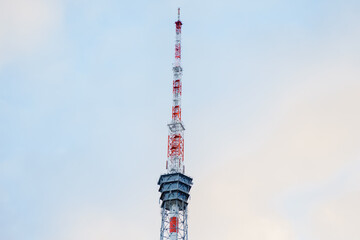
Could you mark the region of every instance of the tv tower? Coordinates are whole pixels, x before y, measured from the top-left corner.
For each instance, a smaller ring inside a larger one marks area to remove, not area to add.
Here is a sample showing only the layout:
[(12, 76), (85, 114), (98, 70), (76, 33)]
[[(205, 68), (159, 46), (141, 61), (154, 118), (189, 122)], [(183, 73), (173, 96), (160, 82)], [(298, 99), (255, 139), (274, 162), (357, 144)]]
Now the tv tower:
[(181, 57), (181, 35), (182, 23), (180, 20), (180, 7), (178, 10), (178, 19), (175, 23), (176, 27), (175, 52), (175, 60), (173, 66), (173, 93), (172, 116), (171, 122), (168, 125), (169, 129), (167, 158), (166, 165), (167, 173), (160, 176), (158, 183), (160, 185), (159, 192), (161, 192), (160, 201), (161, 199), (161, 214), (162, 218), (160, 234), (160, 240), (188, 240), (188, 225), (187, 221), (188, 211), (188, 201), (190, 194), (189, 194), (192, 184), (192, 178), (185, 175), (184, 154), (184, 133), (185, 129), (181, 117), (182, 76)]

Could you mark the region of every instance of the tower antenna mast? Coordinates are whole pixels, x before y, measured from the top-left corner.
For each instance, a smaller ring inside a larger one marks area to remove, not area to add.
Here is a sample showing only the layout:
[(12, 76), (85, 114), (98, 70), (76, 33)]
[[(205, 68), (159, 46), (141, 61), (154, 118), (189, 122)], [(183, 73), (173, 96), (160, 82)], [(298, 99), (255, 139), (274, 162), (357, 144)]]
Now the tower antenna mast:
[(187, 215), (188, 201), (192, 184), (192, 178), (185, 175), (184, 154), (184, 134), (185, 128), (181, 116), (182, 75), (181, 58), (181, 37), (182, 23), (180, 19), (180, 8), (178, 8), (178, 19), (175, 23), (176, 36), (175, 41), (175, 59), (173, 65), (173, 90), (172, 113), (171, 121), (168, 125), (169, 129), (168, 140), (168, 146), (166, 166), (167, 173), (160, 176), (158, 183), (160, 185), (159, 192), (161, 192), (160, 201), (161, 199), (161, 212), (162, 218), (160, 236), (160, 240), (188, 240), (188, 232)]

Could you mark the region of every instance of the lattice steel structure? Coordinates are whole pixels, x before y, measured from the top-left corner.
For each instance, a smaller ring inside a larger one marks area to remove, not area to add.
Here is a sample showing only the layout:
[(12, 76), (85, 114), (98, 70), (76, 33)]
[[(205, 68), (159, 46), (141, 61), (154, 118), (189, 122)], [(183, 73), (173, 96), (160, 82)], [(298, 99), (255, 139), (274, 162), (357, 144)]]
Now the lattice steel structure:
[(188, 200), (190, 196), (190, 191), (192, 184), (192, 178), (185, 175), (184, 154), (184, 133), (185, 129), (181, 117), (182, 76), (181, 57), (181, 35), (182, 23), (180, 20), (180, 9), (178, 9), (178, 19), (175, 23), (176, 27), (175, 54), (175, 61), (173, 67), (174, 78), (173, 79), (173, 94), (172, 117), (171, 121), (168, 125), (169, 129), (167, 158), (166, 165), (167, 173), (160, 176), (158, 183), (160, 185), (159, 192), (161, 192), (160, 201), (161, 199), (161, 214), (162, 218), (160, 236), (160, 240), (188, 240), (188, 226), (187, 222), (188, 210)]

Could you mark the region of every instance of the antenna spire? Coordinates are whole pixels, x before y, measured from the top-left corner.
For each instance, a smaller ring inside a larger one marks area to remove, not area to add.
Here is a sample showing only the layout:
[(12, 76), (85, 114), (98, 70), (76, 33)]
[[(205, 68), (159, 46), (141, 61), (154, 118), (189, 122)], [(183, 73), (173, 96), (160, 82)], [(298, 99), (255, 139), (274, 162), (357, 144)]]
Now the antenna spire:
[[(168, 154), (167, 169), (169, 173), (178, 172), (183, 173), (185, 172), (184, 161), (184, 131), (185, 129), (181, 117), (181, 106), (182, 84), (182, 78), (181, 55), (181, 34), (182, 22), (179, 20), (175, 22), (176, 37), (175, 40), (175, 57), (173, 67), (173, 96), (172, 117), (171, 122), (167, 125), (169, 126), (168, 147)], [(180, 20), (180, 8), (178, 8), (178, 17)]]
[(175, 23), (175, 31), (176, 35), (175, 40), (175, 57), (173, 65), (173, 95), (171, 121), (168, 125), (169, 129), (168, 138), (168, 146), (166, 166), (167, 173), (160, 176), (158, 183), (160, 185), (159, 192), (161, 192), (160, 201), (161, 199), (161, 212), (162, 218), (160, 234), (160, 240), (188, 240), (188, 224), (187, 220), (188, 212), (188, 202), (193, 179), (190, 177), (185, 175), (184, 154), (184, 133), (185, 129), (182, 121), (181, 114), (182, 77), (181, 56), (181, 37), (182, 23), (180, 20), (180, 8), (178, 8), (178, 19)]

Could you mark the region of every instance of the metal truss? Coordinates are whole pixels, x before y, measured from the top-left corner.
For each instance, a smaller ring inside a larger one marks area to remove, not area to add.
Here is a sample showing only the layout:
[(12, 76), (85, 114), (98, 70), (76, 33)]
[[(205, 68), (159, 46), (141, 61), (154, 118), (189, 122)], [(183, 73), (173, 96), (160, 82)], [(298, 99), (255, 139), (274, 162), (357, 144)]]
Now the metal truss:
[[(184, 202), (183, 205), (183, 210), (179, 210), (174, 212), (170, 210), (168, 210), (164, 208), (161, 209), (162, 221), (160, 233), (160, 240), (188, 240), (188, 227), (187, 220), (188, 214), (187, 207)], [(171, 224), (171, 219), (175, 217), (177, 220), (177, 228), (176, 226), (174, 230), (174, 225)]]

